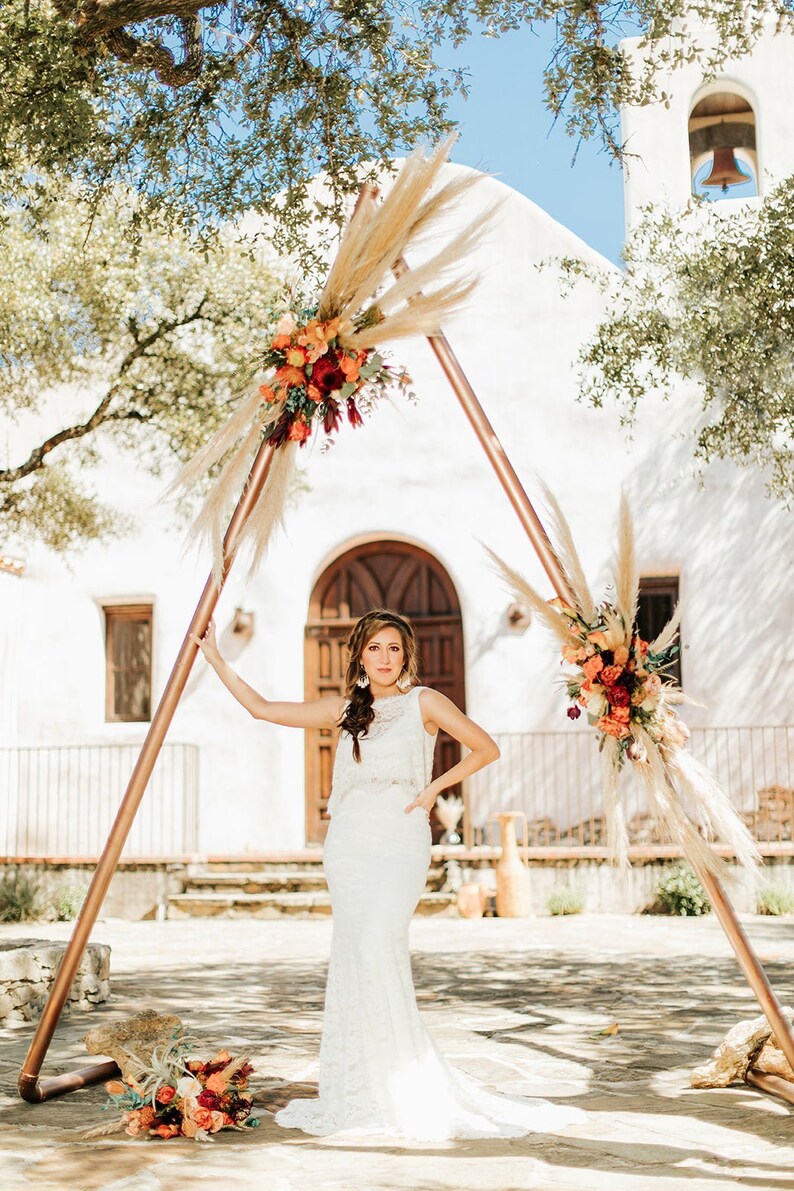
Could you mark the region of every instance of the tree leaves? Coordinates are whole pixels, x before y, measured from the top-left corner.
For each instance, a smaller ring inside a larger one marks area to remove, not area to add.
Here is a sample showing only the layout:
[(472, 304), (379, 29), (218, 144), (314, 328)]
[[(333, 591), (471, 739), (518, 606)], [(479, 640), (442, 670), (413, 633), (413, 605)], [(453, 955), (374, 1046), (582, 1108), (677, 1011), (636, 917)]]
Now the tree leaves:
[(698, 384), (704, 414), (695, 432), (695, 455), (703, 464), (716, 457), (764, 469), (769, 493), (789, 500), (794, 494), (794, 250), (790, 232), (794, 221), (794, 178), (778, 186), (761, 205), (738, 205), (732, 209), (694, 202), (680, 214), (649, 209), (624, 250), (628, 270), (611, 286), (608, 315), (582, 353), (582, 395), (597, 407), (615, 398), (631, 421), (645, 395), (654, 389), (668, 396), (689, 381)]

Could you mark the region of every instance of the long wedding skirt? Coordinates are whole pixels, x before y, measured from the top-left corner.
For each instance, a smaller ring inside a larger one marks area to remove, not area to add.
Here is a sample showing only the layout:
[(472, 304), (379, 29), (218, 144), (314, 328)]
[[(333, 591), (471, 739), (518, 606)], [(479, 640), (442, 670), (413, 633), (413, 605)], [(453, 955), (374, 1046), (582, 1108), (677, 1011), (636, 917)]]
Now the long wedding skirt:
[(486, 1091), (478, 1082), (447, 1064), (423, 1024), (417, 1007), (409, 957), (408, 934), (410, 919), (425, 886), (430, 856), (430, 829), (426, 814), (419, 808), (405, 815), (406, 795), (397, 786), (373, 798), (372, 793), (351, 791), (333, 815), (324, 849), (324, 864), (333, 907), (333, 933), (320, 1055), (319, 1098), (293, 1100), (275, 1115), (277, 1124), (316, 1135), (344, 1132), (386, 1134), (408, 1139), (516, 1137), (532, 1132), (552, 1131), (587, 1119), (582, 1111), (542, 1100), (511, 1097)]

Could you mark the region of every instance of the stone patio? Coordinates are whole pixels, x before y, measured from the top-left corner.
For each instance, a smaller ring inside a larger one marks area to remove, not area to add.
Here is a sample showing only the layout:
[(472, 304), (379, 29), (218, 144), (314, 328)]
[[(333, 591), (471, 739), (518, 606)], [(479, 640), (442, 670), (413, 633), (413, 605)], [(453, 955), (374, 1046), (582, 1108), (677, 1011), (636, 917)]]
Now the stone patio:
[[(74, 1188), (78, 1191), (157, 1191), (224, 1186), (254, 1191), (352, 1190), (488, 1191), (648, 1191), (713, 1191), (738, 1187), (794, 1189), (794, 1133), (790, 1106), (741, 1086), (717, 1092), (688, 1089), (688, 1070), (706, 1058), (731, 1023), (758, 1012), (716, 920), (674, 919), (586, 915), (569, 919), (487, 920), (416, 919), (411, 927), (415, 977), (423, 1014), (450, 1060), (505, 1092), (543, 1096), (584, 1107), (589, 1122), (555, 1134), (508, 1141), (467, 1141), (397, 1147), (387, 1139), (314, 1139), (276, 1127), (266, 1111), (297, 1082), (315, 1080), (330, 920), (187, 920), (180, 922), (99, 922), (93, 939), (111, 945), (111, 1002), (91, 1012), (73, 1011), (58, 1029), (44, 1073), (87, 1062), (81, 1039), (90, 1027), (148, 1007), (178, 1014), (208, 1041), (253, 1054), (263, 1125), (249, 1134), (220, 1134), (212, 1144), (143, 1142), (117, 1136), (88, 1142), (81, 1133), (102, 1120), (103, 1089), (91, 1089), (37, 1106), (25, 1105), (15, 1094), (16, 1075), (30, 1037), (30, 1025), (0, 1031), (0, 1186), (3, 1191)], [(781, 1001), (794, 1002), (794, 920), (743, 919)], [(0, 927), (0, 941), (37, 934), (36, 926)], [(41, 937), (66, 938), (68, 925), (47, 923), (40, 928)], [(617, 1034), (600, 1033), (617, 1022)]]

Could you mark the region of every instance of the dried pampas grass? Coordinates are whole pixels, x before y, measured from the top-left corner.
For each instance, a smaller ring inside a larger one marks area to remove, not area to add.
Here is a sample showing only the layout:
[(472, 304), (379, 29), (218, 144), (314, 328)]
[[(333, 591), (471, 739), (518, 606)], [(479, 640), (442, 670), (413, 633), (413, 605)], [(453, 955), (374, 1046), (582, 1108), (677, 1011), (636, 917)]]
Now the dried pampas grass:
[[(364, 192), (342, 237), (317, 306), (320, 323), (338, 320), (337, 342), (346, 350), (370, 350), (395, 339), (439, 334), (444, 321), (469, 297), (477, 281), (465, 271), (465, 262), (495, 212), (496, 204), (482, 211), (413, 272), (404, 266), (404, 253), (427, 239), (483, 175), (466, 170), (440, 182), (440, 175), (454, 140), (452, 136), (428, 154), (416, 152), (404, 163), (383, 202), (377, 202), (375, 191)], [(285, 408), (285, 401), (263, 402), (257, 387), (242, 398), (238, 410), (185, 467), (167, 492), (185, 491), (219, 472), (192, 528), (189, 542), (208, 541), (212, 547), (214, 580), (220, 587), (225, 564), (222, 537), (255, 455), (270, 426), (278, 421)], [(295, 467), (295, 442), (279, 446), (262, 493), (240, 536), (240, 544), (251, 545), (251, 567), (260, 564), (275, 526), (280, 522)]]
[[(629, 844), (620, 770), (627, 758), (643, 784), (650, 811), (662, 835), (670, 842), (680, 844), (695, 869), (725, 876), (725, 864), (708, 843), (714, 837), (729, 849), (743, 866), (752, 871), (760, 861), (757, 844), (727, 795), (712, 774), (685, 749), (688, 731), (675, 713), (674, 705), (691, 701), (671, 684), (663, 683), (652, 734), (636, 720), (630, 723), (631, 735), (622, 747), (616, 738), (600, 731), (604, 809), (610, 854), (621, 867), (627, 868)], [(630, 645), (636, 631), (639, 585), (632, 520), (627, 500), (621, 497), (618, 545), (613, 561), (614, 604), (595, 605), (567, 522), (554, 496), (546, 490), (546, 502), (552, 514), (552, 546), (571, 592), (565, 601), (546, 601), (523, 577), (486, 546), (489, 557), (513, 596), (528, 605), (544, 626), (564, 645), (588, 643), (587, 631), (597, 629), (608, 650)], [(657, 656), (674, 643), (680, 621), (679, 608), (648, 648)]]

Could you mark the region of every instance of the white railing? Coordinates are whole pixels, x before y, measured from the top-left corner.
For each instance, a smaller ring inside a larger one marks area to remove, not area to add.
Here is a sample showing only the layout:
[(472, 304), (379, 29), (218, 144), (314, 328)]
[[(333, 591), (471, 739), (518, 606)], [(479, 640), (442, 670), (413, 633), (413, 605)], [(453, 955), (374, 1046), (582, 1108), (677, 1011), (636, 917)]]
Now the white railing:
[[(95, 858), (100, 855), (140, 749), (140, 744), (115, 745), (71, 745), (0, 748), (0, 854), (7, 857), (52, 857)], [(164, 745), (122, 854), (125, 859), (188, 855), (198, 851), (198, 746), (186, 744)]]
[[(470, 824), (474, 843), (495, 842), (494, 824), (488, 825), (489, 815), (500, 810), (522, 810), (528, 817), (530, 847), (605, 846), (600, 761), (595, 734), (576, 724), (570, 731), (496, 734), (502, 753), (500, 761), (468, 779), (468, 797)], [(760, 842), (794, 846), (794, 725), (692, 729), (691, 752), (706, 764), (724, 788)], [(643, 789), (627, 767), (622, 779), (631, 841), (636, 844), (661, 843), (652, 826)]]

